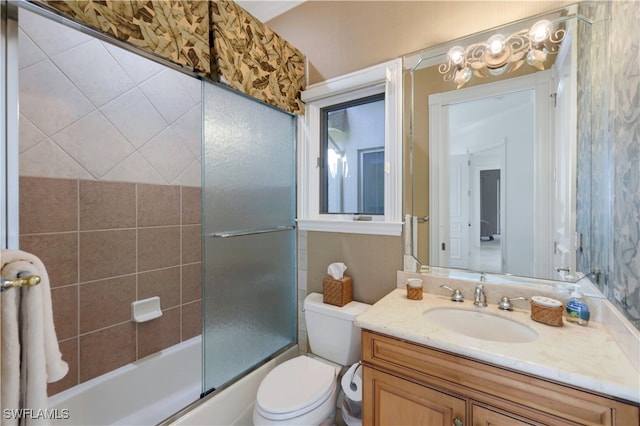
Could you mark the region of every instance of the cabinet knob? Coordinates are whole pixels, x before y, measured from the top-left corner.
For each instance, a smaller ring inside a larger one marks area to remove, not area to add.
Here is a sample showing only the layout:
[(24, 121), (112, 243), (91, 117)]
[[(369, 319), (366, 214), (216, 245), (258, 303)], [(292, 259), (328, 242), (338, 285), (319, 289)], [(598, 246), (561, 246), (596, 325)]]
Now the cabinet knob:
[(453, 422), (453, 426), (463, 426), (463, 422), (462, 420), (458, 418), (454, 418), (452, 424)]

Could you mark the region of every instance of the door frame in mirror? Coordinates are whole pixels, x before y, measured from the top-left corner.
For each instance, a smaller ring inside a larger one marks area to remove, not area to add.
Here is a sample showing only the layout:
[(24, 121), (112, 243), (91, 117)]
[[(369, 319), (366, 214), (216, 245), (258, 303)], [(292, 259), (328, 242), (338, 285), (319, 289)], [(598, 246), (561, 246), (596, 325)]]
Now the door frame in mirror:
[(534, 135), (534, 160), (537, 164), (552, 169), (535, 174), (534, 187), (538, 189), (534, 193), (534, 204), (537, 210), (547, 213), (534, 215), (534, 276), (551, 279), (552, 257), (549, 247), (553, 247), (553, 227), (551, 181), (553, 177), (553, 161), (554, 115), (552, 105), (552, 95), (554, 88), (552, 71), (548, 70), (527, 75), (459, 90), (440, 93), (429, 96), (429, 148), (430, 156), (429, 179), (429, 205), (435, 207), (430, 210), (430, 225), (429, 264), (445, 267), (449, 266), (449, 196), (447, 188), (449, 187), (448, 168), (440, 166), (448, 164), (449, 149), (441, 142), (448, 139), (447, 134), (448, 130), (443, 120), (447, 120), (444, 106), (470, 100), (474, 100), (526, 90), (535, 90), (535, 128), (539, 130)]

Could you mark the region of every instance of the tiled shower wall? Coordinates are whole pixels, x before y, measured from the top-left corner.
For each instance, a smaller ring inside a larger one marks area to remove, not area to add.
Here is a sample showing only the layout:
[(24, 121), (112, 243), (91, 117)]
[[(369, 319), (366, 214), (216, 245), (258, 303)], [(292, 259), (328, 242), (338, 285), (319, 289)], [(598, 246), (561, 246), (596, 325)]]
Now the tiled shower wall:
[[(20, 177), (20, 249), (36, 254), (45, 264), (50, 278), (55, 326), (64, 360), (69, 363), (70, 371), (63, 380), (50, 385), (50, 395), (200, 334), (201, 330), (201, 289), (200, 188), (71, 179)], [(131, 317), (131, 302), (159, 295), (163, 313), (161, 317), (146, 323), (134, 323)]]
[[(20, 248), (42, 258), (51, 279), (54, 319), (63, 359), (71, 365), (69, 375), (49, 387), (51, 395), (201, 333), (201, 199), (200, 195), (201, 121), (201, 94), (200, 81), (21, 9), (19, 17), (20, 113)], [(135, 324), (131, 317), (131, 302), (160, 295), (163, 316), (148, 323)]]

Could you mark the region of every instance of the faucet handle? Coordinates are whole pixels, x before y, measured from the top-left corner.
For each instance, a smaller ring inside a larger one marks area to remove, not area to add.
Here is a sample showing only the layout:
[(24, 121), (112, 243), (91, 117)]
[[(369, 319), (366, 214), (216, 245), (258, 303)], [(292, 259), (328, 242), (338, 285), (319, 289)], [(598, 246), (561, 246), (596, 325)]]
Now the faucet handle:
[(516, 300), (528, 300), (526, 297), (522, 296), (515, 297), (511, 298), (505, 296), (503, 297), (502, 297), (498, 305), (499, 309), (508, 311), (512, 311), (513, 309), (511, 305), (511, 301)]
[(464, 300), (463, 296), (460, 290), (456, 288), (457, 289), (454, 289), (446, 285), (441, 285), (440, 287), (448, 290), (451, 291), (451, 300), (455, 302), (463, 302)]

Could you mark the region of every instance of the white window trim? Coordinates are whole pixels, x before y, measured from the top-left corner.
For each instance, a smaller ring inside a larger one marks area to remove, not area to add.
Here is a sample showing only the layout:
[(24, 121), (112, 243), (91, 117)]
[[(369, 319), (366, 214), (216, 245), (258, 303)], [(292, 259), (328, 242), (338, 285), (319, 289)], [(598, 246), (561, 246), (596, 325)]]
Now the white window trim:
[[(397, 59), (309, 86), (300, 96), (307, 105), (303, 123), (300, 118), (298, 124), (298, 201), (298, 229), (303, 230), (400, 236), (402, 230), (402, 59)], [(325, 107), (372, 95), (385, 92), (385, 216), (371, 216), (372, 221), (358, 221), (356, 215), (320, 214), (319, 198), (320, 176), (317, 160), (320, 156), (320, 110)]]

